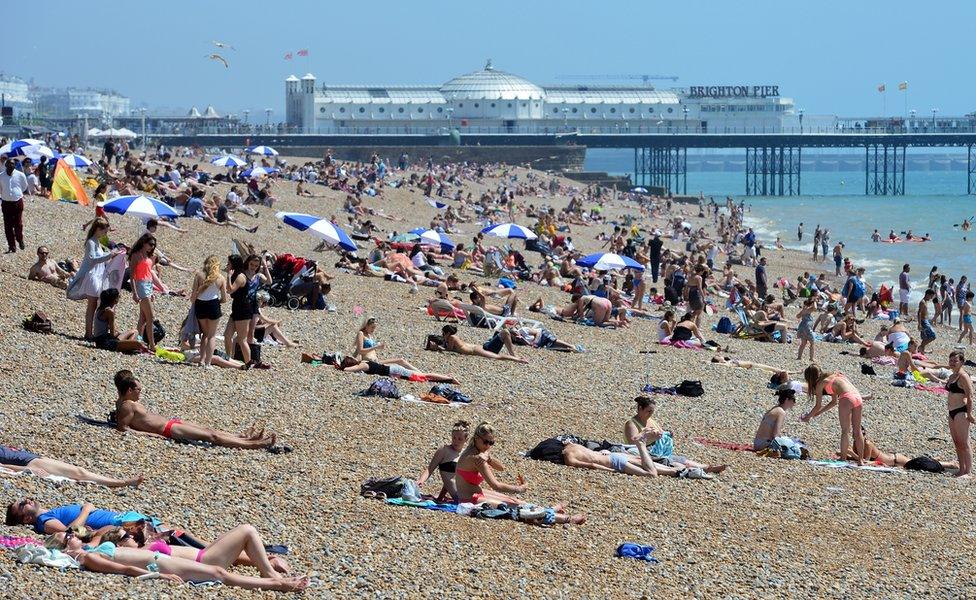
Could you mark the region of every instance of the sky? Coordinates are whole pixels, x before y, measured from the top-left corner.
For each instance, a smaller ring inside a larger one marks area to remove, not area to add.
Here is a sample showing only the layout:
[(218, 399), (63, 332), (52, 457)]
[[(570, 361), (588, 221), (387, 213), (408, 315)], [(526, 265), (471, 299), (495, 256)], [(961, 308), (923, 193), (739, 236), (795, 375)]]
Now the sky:
[[(250, 121), (264, 120), (264, 108), (274, 108), (273, 119), (282, 120), (285, 77), (313, 72), (319, 84), (440, 84), (455, 76), (480, 69), (490, 57), (495, 67), (541, 84), (580, 82), (556, 77), (597, 74), (678, 75), (678, 82), (656, 81), (658, 87), (705, 85), (775, 85), (809, 115), (876, 116), (883, 112), (897, 116), (914, 107), (921, 114), (960, 115), (976, 110), (976, 80), (968, 66), (976, 1), (927, 2), (895, 0), (724, 1), (672, 0), (595, 1), (491, 0), (478, 2), (283, 0), (279, 2), (172, 0), (162, 3), (101, 0), (80, 4), (66, 0), (48, 0), (38, 3), (14, 2), (5, 7), (4, 49), (0, 57), (0, 70), (41, 84), (112, 88), (133, 99), (133, 106), (182, 108), (213, 106), (223, 114), (250, 109)], [(228, 59), (228, 67), (206, 57), (216, 52)], [(234, 45), (235, 50), (214, 48), (213, 39)], [(907, 96), (896, 88), (901, 81), (909, 82)], [(876, 88), (883, 82), (888, 87), (884, 99)], [(296, 55), (302, 48), (309, 50), (307, 59)]]

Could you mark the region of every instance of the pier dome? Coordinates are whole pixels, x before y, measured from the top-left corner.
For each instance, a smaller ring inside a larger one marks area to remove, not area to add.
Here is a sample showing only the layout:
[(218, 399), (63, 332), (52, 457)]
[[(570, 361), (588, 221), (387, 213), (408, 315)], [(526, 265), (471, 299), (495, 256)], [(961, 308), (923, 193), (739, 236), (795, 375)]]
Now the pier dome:
[(495, 70), (489, 59), (484, 69), (459, 76), (443, 84), (440, 89), (441, 94), (450, 101), (457, 100), (541, 100), (545, 98), (545, 93), (544, 89), (523, 78), (501, 71)]

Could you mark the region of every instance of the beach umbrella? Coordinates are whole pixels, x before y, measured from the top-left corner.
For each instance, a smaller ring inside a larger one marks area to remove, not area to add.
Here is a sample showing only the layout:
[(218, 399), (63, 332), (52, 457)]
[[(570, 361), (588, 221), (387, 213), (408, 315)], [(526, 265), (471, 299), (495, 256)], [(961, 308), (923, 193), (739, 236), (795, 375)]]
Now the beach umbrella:
[(352, 252), (357, 251), (357, 246), (343, 230), (333, 224), (328, 220), (312, 215), (302, 213), (278, 212), (275, 216), (285, 223), (301, 231), (305, 231), (333, 246), (338, 246), (343, 249)]
[(588, 267), (596, 270), (603, 271), (628, 269), (645, 270), (641, 264), (630, 258), (612, 253), (595, 253), (582, 258), (576, 261), (577, 265)]
[(250, 154), (258, 154), (268, 156), (275, 156), (279, 154), (274, 148), (267, 146), (252, 146), (248, 148), (247, 147), (246, 152)]
[(128, 196), (123, 196), (98, 204), (105, 212), (138, 217), (144, 219), (160, 219), (175, 218), (180, 216), (173, 208), (158, 199), (142, 195), (132, 195)]
[(430, 198), (426, 198), (426, 202), (431, 206), (437, 209), (441, 210), (446, 209), (448, 205), (444, 203), (439, 202)]
[(9, 156), (25, 156), (32, 159), (39, 159), (42, 155), (53, 159), (54, 151), (47, 147), (43, 141), (29, 138), (25, 138), (12, 141), (0, 148), (0, 154), (5, 154)]
[(444, 234), (432, 229), (417, 228), (409, 231), (410, 234), (417, 236), (422, 244), (438, 245), (450, 248), (454, 248), (456, 244)]
[(63, 154), (55, 157), (66, 162), (70, 166), (74, 168), (82, 168), (89, 167), (93, 164), (92, 161), (81, 155), (69, 153), (70, 154)]
[(267, 167), (253, 167), (248, 169), (247, 169), (241, 173), (241, 176), (246, 178), (255, 177), (259, 177), (270, 174), (275, 173), (278, 169)]
[(214, 165), (226, 167), (240, 167), (248, 164), (244, 160), (232, 155), (223, 155), (225, 156), (216, 157), (209, 162)]
[(647, 189), (643, 187), (635, 187), (630, 190), (631, 192), (644, 194), (649, 193)]
[(537, 235), (527, 228), (513, 223), (502, 224), (485, 227), (481, 232), (491, 236), (513, 239), (523, 239), (527, 240), (536, 239)]

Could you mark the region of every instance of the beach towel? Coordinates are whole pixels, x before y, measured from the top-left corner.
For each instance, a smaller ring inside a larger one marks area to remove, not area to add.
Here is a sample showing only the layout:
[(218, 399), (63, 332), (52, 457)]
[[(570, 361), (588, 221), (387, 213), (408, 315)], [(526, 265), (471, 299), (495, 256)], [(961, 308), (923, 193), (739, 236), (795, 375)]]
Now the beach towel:
[(11, 549), (15, 549), (27, 545), (44, 546), (43, 542), (32, 537), (14, 536), (9, 536), (5, 535), (0, 537), (0, 547)]
[(404, 498), (386, 498), (385, 503), (395, 505), (443, 512), (456, 513), (458, 505), (451, 503), (439, 503), (428, 499), (417, 502), (403, 499)]
[(24, 545), (16, 550), (16, 559), (19, 564), (33, 564), (57, 568), (62, 570), (69, 569), (80, 569), (80, 563), (73, 558), (55, 549), (48, 549), (42, 546), (30, 545)]
[(79, 483), (79, 481), (65, 477), (48, 474), (44, 476), (37, 475), (28, 469), (22, 470), (14, 470), (1, 466), (0, 467), (0, 475), (11, 477), (36, 476), (56, 484)]
[(807, 460), (806, 462), (811, 465), (838, 469), (856, 469), (865, 470), (883, 473), (895, 473), (899, 470), (890, 467), (871, 465), (863, 465), (859, 466), (851, 462), (836, 460)]
[(617, 547), (616, 552), (616, 556), (622, 558), (628, 558), (645, 561), (649, 563), (656, 564), (661, 562), (651, 555), (655, 551), (655, 546), (643, 545), (631, 542), (624, 542)]
[(666, 338), (657, 343), (661, 345), (675, 347), (673, 348), (685, 349), (702, 350), (702, 347), (699, 345), (684, 341), (671, 340), (670, 338)]

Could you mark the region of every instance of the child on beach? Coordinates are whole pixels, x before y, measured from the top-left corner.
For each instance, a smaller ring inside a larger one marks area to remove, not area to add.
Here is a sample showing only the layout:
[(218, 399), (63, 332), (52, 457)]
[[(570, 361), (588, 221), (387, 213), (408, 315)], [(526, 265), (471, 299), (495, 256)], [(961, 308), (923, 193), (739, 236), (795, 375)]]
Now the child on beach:
[(815, 301), (811, 298), (807, 298), (797, 316), (799, 323), (797, 330), (797, 337), (800, 341), (797, 356), (797, 360), (801, 360), (804, 349), (809, 344), (809, 354), (811, 363), (815, 360), (814, 355), (815, 337), (813, 329), (813, 315), (816, 309)]

